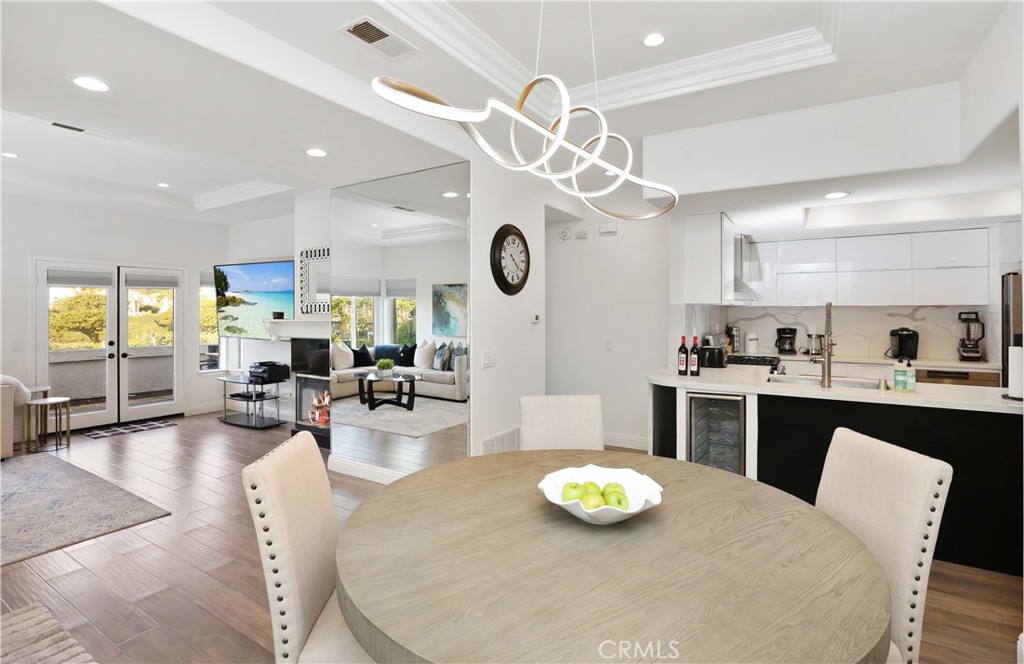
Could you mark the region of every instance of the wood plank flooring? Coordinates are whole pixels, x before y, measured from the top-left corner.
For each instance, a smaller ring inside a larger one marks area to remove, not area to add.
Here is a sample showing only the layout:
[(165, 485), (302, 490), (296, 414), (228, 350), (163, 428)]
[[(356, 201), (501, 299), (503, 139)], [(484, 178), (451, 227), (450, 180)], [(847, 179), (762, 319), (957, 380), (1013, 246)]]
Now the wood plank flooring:
[(406, 473), (414, 472), (431, 466), (467, 457), (468, 449), (468, 428), (465, 423), (417, 438), (346, 425), (334, 424), (332, 428), (332, 444), (335, 454), (342, 457)]
[[(287, 428), (255, 431), (220, 424), (212, 414), (175, 420), (179, 426), (97, 440), (74, 435), (71, 451), (61, 450), (58, 455), (172, 511), (173, 515), (3, 567), (0, 589), (0, 612), (6, 613), (35, 601), (44, 603), (99, 662), (269, 662), (273, 660), (269, 614), (257, 546), (239, 478), (241, 469), (288, 437)], [(933, 565), (924, 623), (921, 662), (1014, 662), (1015, 640), (1021, 629), (1021, 578), (938, 562)], [(379, 485), (346, 476), (330, 474), (338, 525)], [(359, 428), (351, 437), (374, 433)]]

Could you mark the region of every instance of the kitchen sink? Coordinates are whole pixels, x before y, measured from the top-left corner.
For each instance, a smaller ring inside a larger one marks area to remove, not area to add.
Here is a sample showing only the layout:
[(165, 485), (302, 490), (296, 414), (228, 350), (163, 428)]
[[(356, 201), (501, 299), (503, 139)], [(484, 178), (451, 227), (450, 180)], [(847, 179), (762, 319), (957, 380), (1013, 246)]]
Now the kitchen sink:
[[(855, 378), (832, 377), (832, 387), (845, 387), (875, 390), (886, 390), (888, 387), (884, 379)], [(816, 385), (820, 386), (821, 382), (820, 377), (812, 376), (773, 375), (768, 376), (768, 382), (772, 383), (789, 384)]]

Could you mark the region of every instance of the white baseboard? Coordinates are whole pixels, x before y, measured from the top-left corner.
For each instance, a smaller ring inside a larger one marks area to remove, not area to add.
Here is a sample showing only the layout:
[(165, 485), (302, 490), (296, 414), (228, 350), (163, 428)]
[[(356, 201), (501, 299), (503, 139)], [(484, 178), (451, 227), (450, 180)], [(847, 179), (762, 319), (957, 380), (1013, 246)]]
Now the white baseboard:
[(605, 433), (604, 437), (606, 445), (638, 450), (646, 452), (648, 448), (648, 442), (646, 437), (629, 435), (613, 434)]
[(329, 471), (352, 476), (383, 484), (389, 484), (409, 474), (339, 457), (331, 454), (328, 459), (327, 467)]

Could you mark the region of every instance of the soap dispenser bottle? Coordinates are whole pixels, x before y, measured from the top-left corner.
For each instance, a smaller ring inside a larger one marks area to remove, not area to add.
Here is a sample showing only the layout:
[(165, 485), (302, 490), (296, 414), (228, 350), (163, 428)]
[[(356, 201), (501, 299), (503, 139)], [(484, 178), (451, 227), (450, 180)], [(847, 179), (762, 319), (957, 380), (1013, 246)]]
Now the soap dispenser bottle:
[(916, 369), (912, 367), (911, 361), (907, 360), (906, 377), (906, 390), (912, 392), (916, 390)]
[(907, 367), (902, 358), (898, 358), (897, 362), (894, 365), (894, 372), (893, 389), (896, 391), (907, 391)]

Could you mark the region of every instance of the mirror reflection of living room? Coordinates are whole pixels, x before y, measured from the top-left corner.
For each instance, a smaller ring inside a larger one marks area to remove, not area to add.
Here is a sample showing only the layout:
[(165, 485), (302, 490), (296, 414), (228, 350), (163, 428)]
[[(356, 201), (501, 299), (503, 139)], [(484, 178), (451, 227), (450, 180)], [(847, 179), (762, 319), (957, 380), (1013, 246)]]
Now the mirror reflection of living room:
[(330, 373), (332, 456), (357, 464), (374, 466), (403, 474), (467, 456), (469, 395), (468, 272), (469, 164), (461, 163), (337, 189), (332, 192), (330, 281), (331, 307)]

